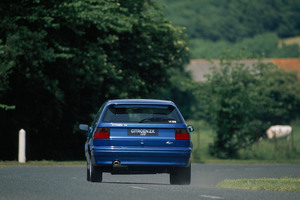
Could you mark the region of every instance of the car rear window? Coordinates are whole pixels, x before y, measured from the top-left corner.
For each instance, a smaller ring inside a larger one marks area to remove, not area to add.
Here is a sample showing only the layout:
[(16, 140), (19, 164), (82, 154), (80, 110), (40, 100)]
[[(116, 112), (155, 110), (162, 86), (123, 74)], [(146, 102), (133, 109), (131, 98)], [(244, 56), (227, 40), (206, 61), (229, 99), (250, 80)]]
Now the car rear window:
[(181, 118), (180, 115), (175, 107), (170, 105), (110, 105), (106, 110), (104, 116), (102, 120), (104, 122), (110, 122), (143, 123), (183, 123)]

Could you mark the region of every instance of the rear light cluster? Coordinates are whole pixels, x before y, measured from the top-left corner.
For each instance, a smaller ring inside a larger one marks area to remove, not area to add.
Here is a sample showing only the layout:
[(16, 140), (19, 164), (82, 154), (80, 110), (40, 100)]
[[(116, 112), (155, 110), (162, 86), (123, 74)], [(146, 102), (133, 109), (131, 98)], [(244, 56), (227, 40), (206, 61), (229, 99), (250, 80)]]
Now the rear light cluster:
[(187, 129), (175, 129), (175, 140), (190, 140), (190, 135)]
[(105, 127), (98, 127), (95, 132), (94, 135), (94, 139), (108, 139), (110, 136), (110, 129)]

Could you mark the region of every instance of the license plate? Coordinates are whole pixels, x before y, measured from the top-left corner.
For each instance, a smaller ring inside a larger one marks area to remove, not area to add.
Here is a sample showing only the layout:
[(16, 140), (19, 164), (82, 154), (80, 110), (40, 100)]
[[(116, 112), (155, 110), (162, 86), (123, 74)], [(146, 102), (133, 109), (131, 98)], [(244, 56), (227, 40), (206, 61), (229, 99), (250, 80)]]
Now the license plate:
[(130, 136), (158, 136), (159, 130), (157, 129), (127, 129), (127, 135)]

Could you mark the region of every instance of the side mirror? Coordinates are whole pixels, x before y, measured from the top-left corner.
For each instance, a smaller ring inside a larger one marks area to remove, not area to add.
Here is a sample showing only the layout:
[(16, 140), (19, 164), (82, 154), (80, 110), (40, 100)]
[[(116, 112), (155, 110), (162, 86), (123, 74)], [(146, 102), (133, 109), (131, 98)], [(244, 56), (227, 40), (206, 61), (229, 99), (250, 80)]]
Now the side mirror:
[(79, 127), (80, 130), (87, 131), (89, 130), (89, 126), (85, 124), (80, 124)]
[(193, 132), (194, 131), (194, 127), (192, 125), (188, 125), (187, 129), (188, 129), (189, 132)]

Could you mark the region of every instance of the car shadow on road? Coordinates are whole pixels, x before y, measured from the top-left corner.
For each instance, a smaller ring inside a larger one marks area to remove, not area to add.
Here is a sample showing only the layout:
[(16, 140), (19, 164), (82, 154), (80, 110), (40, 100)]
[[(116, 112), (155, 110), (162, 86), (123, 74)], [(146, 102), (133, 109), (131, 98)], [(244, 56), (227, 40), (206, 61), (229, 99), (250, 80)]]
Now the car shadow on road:
[(118, 184), (133, 185), (169, 185), (171, 184), (161, 183), (148, 183), (134, 182), (129, 182), (123, 181), (125, 182), (102, 182), (102, 184)]

